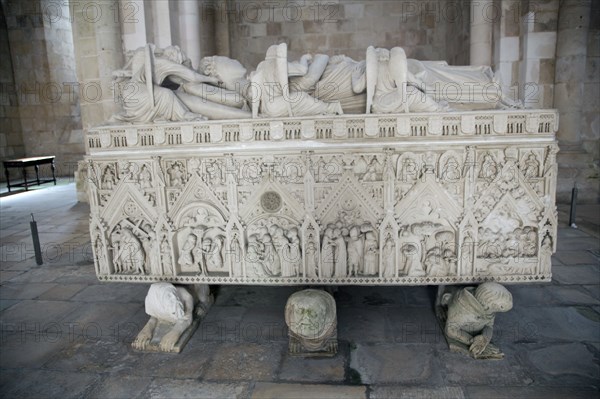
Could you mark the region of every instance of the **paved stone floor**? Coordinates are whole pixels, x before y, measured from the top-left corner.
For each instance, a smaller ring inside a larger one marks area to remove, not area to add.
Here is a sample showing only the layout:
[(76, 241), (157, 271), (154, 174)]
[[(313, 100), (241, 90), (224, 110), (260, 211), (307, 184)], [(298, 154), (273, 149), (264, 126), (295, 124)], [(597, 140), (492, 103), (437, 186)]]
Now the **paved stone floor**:
[[(589, 233), (566, 227), (564, 216), (568, 210), (561, 207), (562, 226), (559, 232), (558, 252), (553, 259), (554, 282), (546, 284), (509, 287), (514, 297), (514, 310), (497, 316), (495, 340), (507, 354), (502, 361), (476, 361), (448, 351), (432, 310), (435, 287), (343, 287), (337, 292), (340, 350), (336, 357), (327, 359), (304, 359), (287, 356), (283, 308), (288, 296), (298, 288), (217, 286), (215, 305), (181, 354), (143, 354), (132, 351), (129, 343), (146, 321), (143, 305), (147, 285), (99, 283), (94, 274), (87, 228), (89, 206), (76, 202), (74, 184), (63, 181), (55, 187), (49, 186), (0, 198), (0, 325), (0, 395), (4, 398), (24, 397), (143, 398), (224, 398), (229, 397), (280, 398), (597, 398), (600, 385), (600, 277), (598, 228), (598, 207), (580, 207), (579, 217)], [(44, 265), (36, 266), (29, 231), (30, 212), (35, 214), (43, 247)]]

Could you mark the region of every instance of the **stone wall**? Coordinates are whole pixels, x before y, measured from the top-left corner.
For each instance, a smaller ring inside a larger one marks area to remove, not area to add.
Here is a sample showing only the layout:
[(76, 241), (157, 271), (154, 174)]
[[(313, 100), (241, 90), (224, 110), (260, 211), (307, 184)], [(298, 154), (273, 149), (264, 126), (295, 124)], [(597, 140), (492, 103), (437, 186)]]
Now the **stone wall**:
[(77, 164), (84, 154), (83, 133), (81, 127), (77, 81), (71, 28), (68, 5), (48, 0), (40, 0), (24, 2), (11, 0), (2, 1), (5, 14), (10, 51), (9, 56), (14, 74), (14, 90), (11, 90), (16, 98), (25, 156), (56, 155), (57, 175), (72, 176)]
[(569, 201), (571, 188), (576, 185), (579, 189), (579, 202), (596, 202), (600, 200), (598, 147), (600, 139), (598, 111), (599, 85), (598, 61), (599, 9), (598, 2), (589, 0), (565, 0), (560, 3), (558, 26), (558, 35), (556, 51), (556, 69), (554, 87), (554, 107), (559, 110), (561, 119), (558, 135), (561, 151), (558, 157), (559, 166), (558, 197), (561, 202)]
[[(2, 5), (0, 7), (0, 54), (3, 54), (0, 58), (0, 161), (23, 156), (25, 152), (23, 144), (17, 97), (13, 90), (14, 86), (13, 66), (11, 61), (11, 57), (6, 55), (10, 54), (10, 47), (8, 37), (8, 33)], [(5, 180), (3, 169), (0, 175), (0, 179)]]
[(229, 12), (230, 52), (231, 56), (238, 59), (247, 67), (254, 67), (263, 59), (269, 45), (284, 42), (288, 44), (289, 55), (292, 60), (307, 52), (318, 52), (328, 54), (344, 54), (355, 59), (364, 59), (366, 48), (370, 45), (389, 48), (402, 45), (408, 57), (423, 60), (452, 60), (465, 65), (468, 61), (468, 30), (469, 22), (467, 1), (425, 1), (421, 2), (400, 0), (295, 2), (277, 1), (266, 1), (250, 2), (239, 0), (218, 3), (218, 7), (228, 7)]

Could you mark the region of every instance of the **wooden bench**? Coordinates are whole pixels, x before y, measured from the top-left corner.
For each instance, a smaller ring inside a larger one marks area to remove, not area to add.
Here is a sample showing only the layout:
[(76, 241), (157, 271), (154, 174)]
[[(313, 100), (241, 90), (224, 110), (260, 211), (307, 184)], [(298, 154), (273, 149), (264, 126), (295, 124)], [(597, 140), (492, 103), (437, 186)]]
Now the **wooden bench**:
[[(8, 190), (9, 193), (13, 187), (24, 187), (27, 192), (29, 186), (34, 185), (40, 185), (49, 182), (53, 182), (56, 186), (55, 167), (55, 156), (43, 156), (39, 157), (33, 157), (16, 159), (3, 161)], [(9, 168), (20, 168), (22, 172), (23, 182), (14, 184), (10, 184)], [(39, 174), (39, 166), (45, 164), (51, 164), (52, 178), (48, 178), (40, 179)], [(28, 181), (27, 176), (27, 167), (34, 166), (36, 177), (35, 181)]]

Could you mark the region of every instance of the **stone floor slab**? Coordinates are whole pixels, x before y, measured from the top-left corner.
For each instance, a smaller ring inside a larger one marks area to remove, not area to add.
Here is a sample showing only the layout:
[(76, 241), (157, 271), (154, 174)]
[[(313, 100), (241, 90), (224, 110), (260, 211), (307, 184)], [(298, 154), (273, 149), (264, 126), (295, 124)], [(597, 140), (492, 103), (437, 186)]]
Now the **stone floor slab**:
[(0, 374), (4, 373), (4, 369), (17, 368), (39, 368), (48, 360), (54, 358), (67, 348), (73, 345), (74, 340), (69, 338), (68, 329), (61, 330), (62, 326), (58, 325), (53, 328), (45, 331), (33, 330), (26, 331), (22, 330), (9, 331), (5, 330), (0, 333), (0, 367), (2, 370)]
[(192, 337), (182, 352), (178, 354), (166, 353), (146, 353), (134, 352), (136, 358), (138, 358), (138, 366), (130, 372), (139, 376), (187, 379), (193, 379), (200, 378), (205, 372), (216, 349), (214, 343), (203, 343)]
[[(593, 342), (598, 341), (600, 324), (582, 314), (574, 307), (550, 306), (552, 307), (515, 307), (509, 312), (497, 315), (495, 323), (494, 340), (501, 342), (541, 342), (553, 340), (584, 341)], [(497, 330), (502, 333), (497, 335)]]
[(7, 309), (15, 304), (20, 302), (20, 300), (4, 299), (0, 299), (0, 312), (6, 309)]
[(15, 283), (10, 282), (3, 284), (0, 290), (0, 299), (18, 299), (22, 300), (27, 299), (32, 299), (36, 298), (45, 292), (55, 287), (57, 284), (49, 283)]
[(128, 345), (119, 341), (102, 339), (96, 339), (86, 340), (78, 337), (73, 339), (72, 343), (51, 359), (44, 363), (44, 368), (49, 370), (72, 371), (99, 373), (103, 373), (107, 372), (129, 374), (135, 369), (140, 361), (140, 357), (130, 351)]
[(307, 399), (366, 399), (366, 388), (363, 386), (347, 386), (325, 385), (293, 384), (277, 383), (257, 383), (252, 394), (252, 399), (296, 399), (300, 398)]
[(219, 306), (213, 305), (208, 313), (203, 319), (194, 336), (197, 339), (201, 341), (240, 341), (245, 331), (249, 327), (242, 328), (242, 322), (243, 318), (248, 309), (240, 306)]
[(76, 309), (78, 304), (72, 302), (60, 301), (23, 300), (0, 313), (0, 321), (3, 330), (16, 328), (33, 329), (37, 331), (41, 331), (48, 327), (57, 323), (61, 324), (65, 316)]
[(582, 265), (560, 266), (553, 266), (552, 271), (554, 281), (562, 285), (581, 284), (600, 284), (600, 266), (591, 264), (593, 265)]
[(335, 357), (329, 358), (315, 358), (293, 357), (286, 353), (279, 375), (279, 380), (301, 382), (340, 382), (344, 380), (345, 375), (344, 354), (338, 353)]
[(260, 306), (248, 308), (244, 314), (239, 327), (239, 332), (247, 342), (288, 342), (288, 337), (287, 326), (285, 322), (284, 314), (285, 300), (280, 306), (272, 307), (264, 307)]
[[(75, 335), (83, 337), (87, 339), (98, 339), (111, 340), (125, 342), (132, 342), (137, 334), (143, 327), (147, 321), (147, 317), (144, 312), (143, 304), (129, 303), (102, 302), (94, 303), (85, 303), (69, 302), (78, 306), (61, 320), (63, 325), (69, 325)], [(144, 318), (136, 318), (140, 313)]]
[(4, 283), (18, 276), (24, 272), (22, 271), (1, 271), (0, 274), (0, 283)]
[(417, 387), (395, 386), (375, 386), (371, 388), (369, 398), (372, 399), (444, 399), (464, 399), (465, 397), (462, 387)]
[(14, 380), (12, 384), (8, 385), (2, 393), (4, 398), (80, 398), (100, 379), (100, 375), (89, 373), (65, 372), (42, 370), (26, 370), (19, 374), (18, 378)]
[(554, 255), (565, 265), (598, 264), (599, 258), (593, 254), (589, 251), (577, 251), (567, 250), (565, 251), (558, 252)]
[(287, 350), (287, 344), (280, 344), (230, 343), (218, 344), (211, 362), (203, 378), (209, 380), (222, 381), (241, 380), (264, 381), (271, 381), (280, 365), (284, 351)]
[(574, 385), (578, 386), (587, 381), (600, 387), (600, 366), (597, 359), (587, 346), (581, 343), (568, 343), (564, 344), (556, 344), (537, 349), (532, 348), (525, 352), (532, 365), (544, 374), (549, 385)]
[(459, 353), (453, 353), (446, 350), (442, 351), (437, 351), (436, 358), (436, 367), (440, 370), (444, 383), (451, 386), (488, 385), (488, 386), (507, 385), (529, 385), (534, 382), (525, 367), (520, 364), (516, 355), (519, 350), (516, 346), (514, 348), (507, 345), (501, 345), (501, 349), (505, 354), (505, 358), (501, 360), (476, 360)]
[[(338, 324), (338, 339), (350, 342), (389, 342), (390, 338), (386, 324), (386, 313), (384, 309), (374, 308), (355, 307), (353, 308), (341, 308), (337, 310)], [(364, 333), (368, 330), (368, 334)]]
[(41, 300), (68, 300), (76, 294), (87, 286), (86, 284), (69, 284), (57, 283), (56, 286), (45, 292), (38, 297)]
[(558, 387), (520, 386), (516, 387), (512, 386), (470, 386), (465, 388), (468, 399), (518, 399), (522, 398), (537, 399), (598, 399), (598, 391), (590, 387)]
[(551, 291), (553, 296), (557, 298), (557, 302), (566, 305), (600, 305), (600, 301), (589, 294), (583, 287), (579, 286), (557, 286), (553, 287)]
[(357, 344), (355, 349), (351, 351), (350, 367), (360, 374), (361, 382), (367, 384), (378, 384), (382, 383), (393, 384), (423, 384), (427, 382), (432, 374), (433, 348), (429, 345), (397, 344), (369, 345)]
[(147, 390), (143, 393), (142, 397), (157, 399), (171, 399), (176, 398), (180, 399), (215, 398), (246, 398), (249, 394), (249, 384), (245, 383), (215, 383), (186, 379), (154, 379)]
[(386, 311), (387, 324), (389, 328), (389, 334), (393, 343), (398, 344), (405, 344), (409, 343), (416, 344), (431, 344), (434, 346), (442, 344), (445, 345), (445, 338), (442, 330), (432, 308), (428, 309), (413, 307), (388, 307)]
[(112, 399), (135, 398), (143, 398), (142, 393), (146, 391), (152, 382), (152, 378), (142, 377), (138, 377), (126, 375), (109, 375), (97, 383), (93, 390), (86, 395), (86, 398), (95, 399)]
[(127, 283), (119, 284), (112, 283), (110, 284), (107, 283), (101, 284), (90, 285), (73, 297), (72, 300), (86, 302), (117, 302), (121, 303), (130, 302), (136, 302), (143, 303), (149, 287), (149, 284), (131, 284)]

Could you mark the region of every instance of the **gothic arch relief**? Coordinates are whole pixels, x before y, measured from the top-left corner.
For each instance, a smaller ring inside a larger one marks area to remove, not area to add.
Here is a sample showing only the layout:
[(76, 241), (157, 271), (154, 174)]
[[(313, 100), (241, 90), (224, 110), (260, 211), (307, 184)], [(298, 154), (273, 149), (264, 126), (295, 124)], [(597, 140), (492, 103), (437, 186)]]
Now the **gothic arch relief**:
[(449, 276), (454, 276), (458, 275), (457, 225), (461, 210), (459, 206), (435, 179), (434, 176), (429, 176), (426, 181), (417, 183), (400, 203), (396, 207), (396, 215), (399, 226), (399, 241), (400, 255), (399, 274), (415, 277), (430, 276), (434, 277)]
[(538, 260), (538, 223), (536, 215), (528, 206), (528, 202), (515, 199), (511, 193), (506, 193), (479, 223), (477, 256), (475, 274), (525, 274), (533, 271)]
[(226, 245), (225, 238), (226, 219), (216, 207), (211, 204), (200, 202), (195, 202), (185, 206), (173, 217), (176, 228), (174, 243), (174, 249), (176, 261), (174, 266), (178, 275), (185, 274), (203, 276), (215, 275), (220, 276), (229, 275), (229, 268), (225, 262)]

